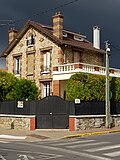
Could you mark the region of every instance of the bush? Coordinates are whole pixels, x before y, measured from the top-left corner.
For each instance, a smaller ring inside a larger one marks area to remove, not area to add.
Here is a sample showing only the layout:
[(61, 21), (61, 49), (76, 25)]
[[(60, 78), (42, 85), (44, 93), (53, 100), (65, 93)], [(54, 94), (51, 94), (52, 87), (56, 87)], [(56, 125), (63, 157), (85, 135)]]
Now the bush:
[(88, 100), (97, 100), (101, 101), (105, 100), (105, 76), (97, 75), (87, 74), (81, 73), (77, 73), (77, 74), (70, 76), (72, 77), (68, 80), (66, 94), (66, 98), (70, 100), (75, 100), (73, 99), (79, 98), (79, 99), (87, 101)]

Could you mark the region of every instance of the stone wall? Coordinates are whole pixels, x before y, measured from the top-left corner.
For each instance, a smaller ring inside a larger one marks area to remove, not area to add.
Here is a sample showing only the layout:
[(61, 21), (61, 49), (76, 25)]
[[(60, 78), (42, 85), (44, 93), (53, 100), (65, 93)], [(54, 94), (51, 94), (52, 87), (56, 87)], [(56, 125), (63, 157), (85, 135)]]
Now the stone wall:
[[(69, 130), (72, 131), (88, 130), (98, 128), (103, 128), (107, 127), (105, 125), (106, 118), (105, 115), (86, 115), (82, 116), (70, 116), (69, 121)], [(112, 115), (110, 119), (110, 123), (111, 127), (120, 127), (120, 115)]]
[(34, 126), (36, 125), (32, 124), (36, 122), (34, 120), (33, 122), (33, 117), (35, 120), (35, 116), (30, 116), (16, 115), (5, 115), (1, 114), (0, 117), (0, 128), (5, 129), (26, 129), (31, 130), (35, 129)]

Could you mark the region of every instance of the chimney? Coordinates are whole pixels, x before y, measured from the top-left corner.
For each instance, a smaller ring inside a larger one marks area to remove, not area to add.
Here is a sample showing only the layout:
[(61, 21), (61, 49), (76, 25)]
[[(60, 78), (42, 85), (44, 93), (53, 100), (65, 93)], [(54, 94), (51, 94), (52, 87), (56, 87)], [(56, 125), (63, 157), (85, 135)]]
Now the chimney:
[(18, 31), (13, 28), (11, 28), (8, 32), (8, 42), (9, 44), (14, 40), (17, 35), (18, 32), (16, 32)]
[(54, 35), (60, 39), (64, 38), (63, 37), (63, 16), (59, 11), (57, 14), (56, 12), (54, 16), (53, 17), (53, 35)]
[(100, 49), (100, 30), (99, 26), (94, 26), (93, 29), (93, 47), (97, 48), (95, 49)]

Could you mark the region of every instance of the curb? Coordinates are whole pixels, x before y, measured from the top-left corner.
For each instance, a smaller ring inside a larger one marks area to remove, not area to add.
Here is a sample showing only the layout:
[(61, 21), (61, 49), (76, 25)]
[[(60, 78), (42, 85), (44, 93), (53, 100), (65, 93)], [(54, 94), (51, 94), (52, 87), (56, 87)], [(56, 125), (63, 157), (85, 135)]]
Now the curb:
[(64, 136), (63, 138), (66, 139), (78, 137), (83, 137), (95, 135), (100, 135), (104, 134), (115, 133), (120, 132), (120, 130), (107, 130), (109, 131), (105, 131), (93, 132), (83, 133), (71, 135)]

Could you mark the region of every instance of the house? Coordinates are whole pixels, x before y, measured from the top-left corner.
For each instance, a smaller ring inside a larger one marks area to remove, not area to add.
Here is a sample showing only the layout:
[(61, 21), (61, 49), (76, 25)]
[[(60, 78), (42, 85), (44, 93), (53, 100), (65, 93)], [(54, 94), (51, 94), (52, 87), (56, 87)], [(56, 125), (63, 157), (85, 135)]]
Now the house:
[(65, 97), (66, 84), (71, 75), (80, 72), (86, 72), (91, 73), (95, 72), (95, 74), (100, 73), (102, 74), (105, 70), (103, 66), (103, 50), (100, 49), (100, 43), (99, 38), (100, 34), (100, 30), (98, 26), (93, 27), (94, 37), (94, 42), (93, 44), (87, 40), (86, 36), (81, 34), (68, 31), (63, 28), (63, 15), (59, 12), (52, 17), (53, 23), (53, 28), (33, 21), (27, 21), (23, 28), (19, 32), (13, 28), (8, 32), (9, 36), (9, 44), (5, 50), (2, 54), (3, 57), (6, 57), (6, 65), (7, 71), (13, 74), (19, 78), (25, 78), (35, 82), (39, 88), (42, 98), (51, 95), (55, 95), (59, 96), (63, 98)]

